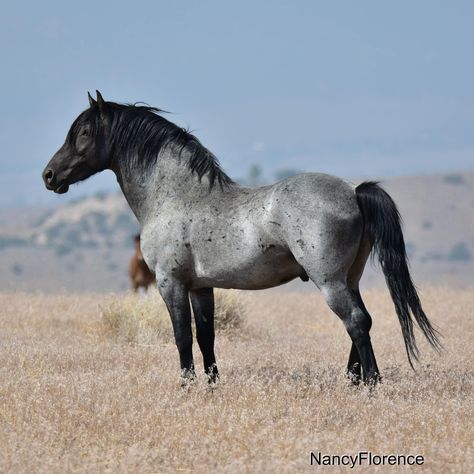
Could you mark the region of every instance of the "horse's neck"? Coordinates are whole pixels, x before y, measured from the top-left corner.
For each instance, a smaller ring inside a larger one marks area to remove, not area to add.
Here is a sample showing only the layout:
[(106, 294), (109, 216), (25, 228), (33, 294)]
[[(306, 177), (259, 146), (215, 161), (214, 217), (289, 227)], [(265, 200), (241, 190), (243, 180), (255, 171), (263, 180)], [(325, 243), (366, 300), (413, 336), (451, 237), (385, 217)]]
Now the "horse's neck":
[(188, 202), (207, 192), (208, 188), (208, 180), (205, 176), (201, 181), (192, 173), (187, 165), (189, 158), (184, 150), (180, 157), (172, 150), (166, 150), (161, 153), (155, 164), (151, 166), (144, 172), (139, 168), (131, 169), (122, 161), (118, 160), (114, 170), (124, 195), (129, 205), (142, 226), (153, 216), (161, 215), (163, 208), (169, 208), (169, 203), (173, 202), (173, 207), (178, 207), (179, 203)]
[(141, 176), (134, 176), (134, 174), (125, 169), (117, 168), (113, 170), (116, 174), (117, 180), (130, 207), (140, 223), (142, 223), (147, 213), (148, 204), (146, 203), (150, 200), (148, 198), (150, 187), (150, 179), (145, 179)]

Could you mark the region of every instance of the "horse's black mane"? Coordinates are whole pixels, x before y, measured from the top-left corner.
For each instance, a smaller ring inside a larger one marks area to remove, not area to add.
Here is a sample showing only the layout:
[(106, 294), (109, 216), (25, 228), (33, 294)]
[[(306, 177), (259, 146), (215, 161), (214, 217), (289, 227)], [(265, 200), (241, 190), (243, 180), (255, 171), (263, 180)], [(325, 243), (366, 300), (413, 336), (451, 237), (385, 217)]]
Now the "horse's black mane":
[[(162, 117), (163, 110), (146, 105), (130, 104), (119, 104), (111, 102), (106, 102), (106, 107), (113, 112), (112, 125), (112, 145), (115, 151), (127, 156), (127, 165), (131, 168), (139, 167), (144, 170), (156, 163), (160, 150), (167, 146), (173, 146), (177, 148), (180, 155), (183, 150), (187, 150), (190, 154), (188, 165), (191, 172), (196, 173), (200, 180), (204, 176), (208, 177), (211, 190), (217, 181), (222, 189), (235, 183), (222, 169), (216, 156), (202, 145), (198, 139), (187, 130), (178, 126)], [(98, 108), (94, 106), (89, 111)]]

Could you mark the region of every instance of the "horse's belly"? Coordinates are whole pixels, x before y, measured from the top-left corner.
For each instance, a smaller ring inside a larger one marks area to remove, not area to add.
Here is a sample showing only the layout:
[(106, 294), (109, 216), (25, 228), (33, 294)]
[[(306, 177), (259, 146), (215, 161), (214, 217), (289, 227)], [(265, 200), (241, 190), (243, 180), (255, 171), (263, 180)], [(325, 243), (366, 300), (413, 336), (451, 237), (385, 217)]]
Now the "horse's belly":
[(194, 287), (209, 287), (243, 289), (264, 289), (280, 285), (299, 277), (305, 278), (307, 272), (297, 263), (292, 255), (285, 252), (269, 250), (259, 255), (246, 255), (243, 259), (241, 255), (227, 255), (216, 262), (216, 259), (200, 259), (196, 262), (195, 273)]

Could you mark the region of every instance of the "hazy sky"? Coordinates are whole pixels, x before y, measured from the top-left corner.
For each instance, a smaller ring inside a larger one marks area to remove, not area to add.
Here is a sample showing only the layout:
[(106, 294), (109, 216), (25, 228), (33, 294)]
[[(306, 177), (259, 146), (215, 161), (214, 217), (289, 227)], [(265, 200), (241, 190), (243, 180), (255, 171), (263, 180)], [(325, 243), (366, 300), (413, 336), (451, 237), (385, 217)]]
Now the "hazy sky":
[(66, 198), (45, 191), (40, 171), (61, 144), (73, 119), (87, 106), (86, 90), (100, 89), (106, 99), (122, 102), (143, 101), (173, 112), (168, 118), (191, 129), (219, 158), (224, 168), (235, 178), (245, 176), (251, 163), (259, 163), (269, 180), (277, 170), (285, 168), (330, 172), (344, 177), (381, 176), (474, 169), (474, 2), (470, 1), (276, 1), (80, 1), (1, 1), (0, 12), (0, 56), (1, 72), (0, 143), (1, 147), (0, 206), (53, 203), (104, 189), (118, 189), (111, 171), (72, 188)]

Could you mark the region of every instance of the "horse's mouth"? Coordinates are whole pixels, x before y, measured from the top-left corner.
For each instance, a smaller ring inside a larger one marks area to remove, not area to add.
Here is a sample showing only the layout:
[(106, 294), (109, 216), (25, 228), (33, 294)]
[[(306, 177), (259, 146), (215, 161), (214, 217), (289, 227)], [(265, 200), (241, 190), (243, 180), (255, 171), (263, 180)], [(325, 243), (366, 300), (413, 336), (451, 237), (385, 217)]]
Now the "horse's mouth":
[(58, 185), (57, 183), (52, 183), (52, 184), (45, 181), (45, 185), (48, 190), (54, 192), (58, 194), (63, 194), (67, 192), (69, 188), (69, 184), (67, 183), (62, 183)]
[(58, 188), (53, 189), (54, 192), (58, 194), (63, 194), (67, 192), (69, 188), (69, 184), (65, 183), (62, 184), (57, 187)]

